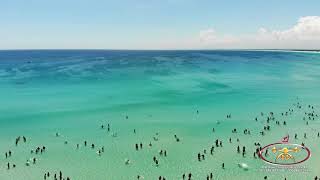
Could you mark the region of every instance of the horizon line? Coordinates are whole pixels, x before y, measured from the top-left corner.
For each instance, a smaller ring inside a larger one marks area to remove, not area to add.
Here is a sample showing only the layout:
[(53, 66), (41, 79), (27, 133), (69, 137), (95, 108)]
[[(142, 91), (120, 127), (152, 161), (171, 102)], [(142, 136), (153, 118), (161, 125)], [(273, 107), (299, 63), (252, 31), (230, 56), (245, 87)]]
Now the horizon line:
[(286, 49), (282, 49), (262, 48), (224, 48), (218, 49), (220, 48), (214, 49), (119, 49), (97, 48), (61, 48), (63, 49), (57, 48), (28, 48), (24, 49), (22, 48), (20, 49), (0, 49), (0, 51), (53, 51), (62, 50), (60, 51), (66, 50), (64, 51), (73, 50), (86, 50), (91, 51), (89, 50), (95, 51), (93, 50), (102, 51), (313, 51), (318, 52), (320, 51), (320, 47), (319, 49), (302, 49), (304, 48), (298, 49), (289, 49), (291, 48)]

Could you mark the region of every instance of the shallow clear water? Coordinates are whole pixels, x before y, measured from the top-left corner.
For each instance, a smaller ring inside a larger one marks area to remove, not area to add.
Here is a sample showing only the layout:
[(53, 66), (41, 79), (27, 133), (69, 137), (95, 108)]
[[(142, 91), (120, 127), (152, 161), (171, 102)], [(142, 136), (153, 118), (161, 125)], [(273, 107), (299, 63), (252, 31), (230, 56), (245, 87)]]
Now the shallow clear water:
[[(97, 50), (43, 51), (0, 51), (0, 151), (3, 155), (0, 159), (0, 179), (43, 179), (44, 173), (48, 171), (52, 174), (61, 171), (72, 179), (113, 179), (117, 180), (136, 179), (137, 174), (147, 179), (157, 179), (160, 175), (170, 179), (182, 179), (182, 174), (191, 172), (194, 179), (206, 179), (206, 175), (212, 172), (214, 179), (262, 179), (267, 175), (269, 179), (311, 179), (320, 174), (319, 166), (320, 140), (317, 136), (320, 126), (318, 118), (309, 121), (309, 126), (302, 119), (310, 109), (307, 105), (312, 104), (316, 113), (320, 100), (320, 54), (316, 53), (251, 51), (103, 51)], [(311, 159), (300, 165), (307, 168), (308, 172), (263, 172), (263, 167), (268, 165), (261, 160), (253, 158), (254, 141), (265, 145), (279, 141), (286, 133), (290, 135), (291, 142), (299, 144), (303, 141), (312, 151)], [(266, 115), (272, 111), (277, 121), (288, 121), (286, 126), (277, 126), (274, 121), (269, 123), (272, 129), (263, 136), (259, 134), (266, 122)], [(210, 149), (216, 138), (223, 141), (224, 146), (215, 148), (214, 154), (210, 155)], [(46, 152), (40, 156), (29, 152), (39, 146), (47, 146)], [(247, 154), (244, 158), (235, 151), (238, 145), (247, 147)], [(208, 150), (204, 161), (198, 163), (197, 154), (205, 149)], [(27, 143), (14, 144), (16, 136), (27, 136)], [(37, 156), (37, 163), (28, 167), (24, 165), (26, 160)], [(242, 162), (247, 163), (249, 167), (248, 171), (239, 168), (237, 164)], [(95, 149), (83, 146), (85, 140), (96, 145)], [(158, 154), (161, 149), (167, 150), (168, 156), (163, 158)], [(135, 144), (143, 142), (143, 150), (135, 151)], [(103, 145), (106, 151), (99, 157), (96, 152)], [(14, 163), (18, 167), (7, 170), (7, 162)], [(290, 108), (295, 110), (287, 116), (281, 116), (281, 112), (286, 112)], [(112, 126), (110, 132), (101, 128), (101, 124), (108, 125)], [(12, 157), (6, 159), (4, 155), (10, 149), (13, 153)], [(252, 135), (245, 135), (241, 132), (246, 128), (250, 129)], [(159, 159), (159, 166), (154, 166), (153, 155)], [(302, 105), (301, 109), (296, 108), (293, 104), (298, 102)], [(174, 134), (181, 138), (180, 142), (175, 141)], [(125, 159), (130, 159), (131, 165), (125, 165)], [(159, 141), (152, 140), (157, 132)], [(237, 128), (239, 133), (231, 133), (233, 128)], [(296, 141), (293, 137), (295, 132), (299, 137)], [(226, 114), (232, 114), (232, 118), (226, 118)], [(80, 148), (76, 149), (76, 143), (80, 143)], [(60, 133), (60, 137), (55, 136), (56, 131)], [(306, 131), (308, 138), (302, 138)], [(117, 137), (112, 137), (112, 133), (117, 133)], [(224, 161), (225, 169), (220, 168)], [(231, 136), (232, 143), (227, 142)], [(238, 137), (241, 142), (235, 142)], [(152, 147), (147, 146), (151, 141)], [(266, 114), (261, 117), (260, 112)], [(258, 123), (254, 120), (258, 116)]]

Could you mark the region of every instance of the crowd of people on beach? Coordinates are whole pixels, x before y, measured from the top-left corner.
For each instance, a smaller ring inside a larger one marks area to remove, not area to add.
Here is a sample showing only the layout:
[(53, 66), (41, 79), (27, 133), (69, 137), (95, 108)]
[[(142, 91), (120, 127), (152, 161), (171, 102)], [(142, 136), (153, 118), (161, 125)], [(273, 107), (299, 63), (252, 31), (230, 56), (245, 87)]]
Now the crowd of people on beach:
[[(279, 113), (281, 118), (276, 117), (276, 113), (272, 112), (267, 113), (261, 112), (254, 119), (254, 121), (259, 128), (252, 130), (249, 126), (243, 129), (236, 127), (230, 129), (231, 133), (229, 137), (219, 138), (215, 139), (209, 147), (204, 148), (199, 151), (196, 156), (197, 161), (200, 162), (210, 160), (210, 154), (212, 158), (216, 150), (224, 150), (224, 145), (234, 147), (235, 151), (234, 155), (238, 154), (245, 158), (250, 158), (258, 159), (262, 151), (262, 143), (257, 141), (253, 143), (253, 148), (240, 143), (240, 137), (243, 138), (250, 136), (254, 133), (260, 134), (262, 136), (267, 136), (271, 131), (277, 127), (284, 128), (290, 124), (288, 121), (295, 112), (295, 111), (303, 109), (303, 105), (299, 102), (294, 104), (294, 108), (289, 108), (287, 111)], [(315, 107), (311, 105), (307, 105), (302, 119), (308, 127), (310, 121), (317, 121), (318, 115), (315, 111)], [(28, 159), (24, 165), (29, 166), (36, 164), (38, 159), (36, 157), (46, 152), (46, 146), (40, 145), (30, 151), (35, 157)], [(136, 152), (146, 149), (153, 147), (153, 143), (157, 143), (159, 140), (159, 133), (157, 132), (152, 138), (153, 142), (148, 142), (144, 144), (143, 142), (134, 143), (134, 148)], [(99, 147), (94, 143), (90, 143), (85, 139), (82, 144), (76, 143), (76, 149), (79, 150), (82, 145), (92, 149), (100, 156), (106, 151), (103, 145)], [(160, 167), (160, 159), (168, 156), (168, 150), (165, 148), (161, 148), (158, 152), (158, 154), (151, 157), (155, 167)], [(52, 178), (55, 180), (70, 180), (70, 177), (64, 177), (60, 170), (59, 173), (52, 174), (48, 172), (45, 172), (43, 178), (45, 180)], [(310, 131), (303, 133), (303, 139), (299, 139), (298, 133), (291, 134), (295, 140), (301, 140), (316, 136), (316, 137), (320, 138), (320, 133)], [(117, 137), (115, 133), (111, 133), (111, 126), (109, 122), (108, 124), (102, 124), (100, 128), (112, 134), (111, 137)], [(17, 146), (21, 143), (27, 143), (27, 138), (24, 136), (18, 136), (15, 140), (15, 146)], [(190, 172), (188, 173), (184, 173), (181, 178), (184, 180), (191, 180), (195, 176)], [(4, 153), (5, 159), (9, 161), (13, 154), (13, 150), (9, 150)], [(176, 134), (173, 135), (173, 141), (178, 144), (184, 140)], [(6, 162), (6, 169), (16, 168), (16, 164), (11, 162)], [(214, 174), (211, 172), (205, 175), (206, 179), (210, 180), (214, 179)], [(223, 171), (227, 168), (225, 162), (221, 162), (221, 170)], [(214, 134), (220, 128), (216, 126), (210, 130)], [(163, 174), (157, 178), (160, 180), (165, 180), (167, 179)], [(144, 176), (139, 174), (136, 177), (137, 180), (144, 179)], [(269, 155), (268, 148), (263, 152), (265, 157)], [(226, 116), (227, 121), (232, 118), (231, 113)], [(125, 163), (127, 165), (131, 164), (130, 160), (126, 158)], [(61, 137), (61, 134), (57, 132), (54, 136)], [(137, 130), (133, 128), (133, 133), (137, 135)], [(261, 178), (264, 179), (269, 179), (266, 175)], [(64, 140), (64, 144), (68, 145), (68, 141)], [(305, 142), (301, 142), (301, 146), (305, 146)], [(250, 155), (253, 152), (253, 156), (247, 156), (248, 151)], [(200, 114), (199, 110), (196, 110), (196, 114)], [(313, 179), (318, 180), (318, 175)], [(125, 119), (129, 118), (126, 114)]]
[[(71, 180), (71, 178), (69, 177), (64, 177), (62, 172), (60, 170), (59, 173), (54, 173), (53, 178), (53, 180)], [(44, 180), (46, 180), (50, 178), (50, 172), (46, 172), (45, 174), (44, 172), (44, 178), (43, 176)]]

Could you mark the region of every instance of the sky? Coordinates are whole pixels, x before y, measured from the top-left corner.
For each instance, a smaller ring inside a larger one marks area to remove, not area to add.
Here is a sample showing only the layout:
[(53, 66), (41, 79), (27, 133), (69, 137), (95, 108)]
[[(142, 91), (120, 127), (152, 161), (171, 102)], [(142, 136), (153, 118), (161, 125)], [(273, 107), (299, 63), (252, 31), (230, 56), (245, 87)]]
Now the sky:
[(0, 0), (0, 49), (265, 49), (320, 49), (320, 0), (190, 0), (64, 0)]

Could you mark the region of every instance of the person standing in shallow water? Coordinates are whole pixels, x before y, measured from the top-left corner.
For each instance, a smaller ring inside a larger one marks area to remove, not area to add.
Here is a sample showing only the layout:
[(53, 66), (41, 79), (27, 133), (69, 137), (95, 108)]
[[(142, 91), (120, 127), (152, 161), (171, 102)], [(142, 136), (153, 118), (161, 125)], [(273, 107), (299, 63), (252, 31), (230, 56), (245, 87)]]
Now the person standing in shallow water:
[(214, 146), (212, 146), (210, 150), (210, 154), (213, 155), (214, 150)]

